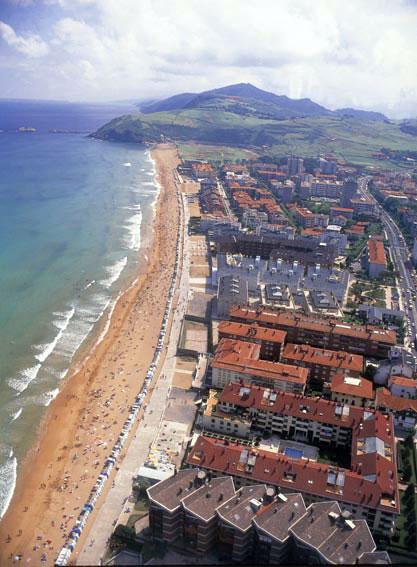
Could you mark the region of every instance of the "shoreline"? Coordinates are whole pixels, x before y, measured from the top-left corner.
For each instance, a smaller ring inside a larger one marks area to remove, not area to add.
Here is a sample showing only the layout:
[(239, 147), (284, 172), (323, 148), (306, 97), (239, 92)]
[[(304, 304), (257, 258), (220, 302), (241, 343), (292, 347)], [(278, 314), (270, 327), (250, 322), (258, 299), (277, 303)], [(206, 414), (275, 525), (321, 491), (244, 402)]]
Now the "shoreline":
[(178, 206), (172, 170), (178, 162), (176, 147), (159, 145), (150, 149), (151, 157), (155, 162), (155, 181), (160, 186), (152, 225), (152, 242), (140, 251), (150, 257), (143, 270), (119, 295), (110, 318), (104, 316), (93, 344), (74, 371), (69, 370), (69, 375), (58, 395), (49, 405), (42, 420), (37, 442), (20, 465), (16, 489), (8, 509), (0, 523), (0, 565), (14, 564), (11, 556), (23, 553), (23, 558), (40, 559), (42, 553), (47, 553), (47, 565), (53, 563), (78, 514), (77, 509), (84, 504), (112, 444), (120, 432), (121, 426), (144, 378), (148, 366), (153, 356), (160, 328), (174, 266), (178, 219), (172, 212)]
[[(6, 509), (0, 515), (0, 523), (5, 516), (15, 494), (18, 481), (17, 471), (25, 468), (27, 460), (31, 458), (38, 446), (44, 431), (48, 425), (48, 408), (55, 399), (62, 391), (68, 380), (83, 369), (108, 331), (115, 308), (121, 297), (135, 286), (147, 271), (148, 257), (154, 245), (157, 209), (161, 191), (155, 159), (151, 155), (153, 147), (149, 147), (144, 151), (152, 165), (154, 182), (156, 189), (155, 197), (150, 206), (152, 213), (151, 221), (145, 232), (141, 225), (140, 230), (141, 247), (138, 252), (139, 256), (134, 270), (123, 283), (123, 287), (111, 297), (98, 322), (94, 324), (94, 329), (88, 334), (80, 345), (63, 376), (56, 385), (55, 395), (51, 397), (45, 405), (45, 410), (37, 425), (32, 444), (21, 457), (16, 466), (13, 486), (13, 490), (6, 502)], [(18, 418), (22, 410), (21, 408), (14, 420)], [(13, 452), (12, 457), (16, 458)]]

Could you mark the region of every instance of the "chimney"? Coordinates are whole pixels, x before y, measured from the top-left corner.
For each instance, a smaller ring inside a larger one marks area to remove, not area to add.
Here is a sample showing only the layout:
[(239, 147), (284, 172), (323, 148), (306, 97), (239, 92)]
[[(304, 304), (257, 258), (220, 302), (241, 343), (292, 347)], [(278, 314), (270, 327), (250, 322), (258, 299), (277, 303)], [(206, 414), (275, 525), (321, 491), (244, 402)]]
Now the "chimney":
[(207, 476), (207, 474), (203, 471), (198, 471), (196, 479), (196, 482), (197, 486), (201, 486), (205, 483)]
[(272, 502), (275, 496), (275, 489), (272, 487), (268, 487), (266, 490), (264, 498), (265, 502), (268, 503)]

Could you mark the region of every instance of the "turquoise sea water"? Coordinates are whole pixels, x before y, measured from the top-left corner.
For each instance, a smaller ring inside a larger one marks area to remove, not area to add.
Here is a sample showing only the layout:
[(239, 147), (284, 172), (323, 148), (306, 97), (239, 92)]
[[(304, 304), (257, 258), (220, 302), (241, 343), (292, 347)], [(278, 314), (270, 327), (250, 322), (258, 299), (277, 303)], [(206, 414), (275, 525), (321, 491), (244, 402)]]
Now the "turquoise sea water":
[[(154, 166), (145, 147), (96, 141), (83, 134), (49, 134), (48, 129), (84, 130), (91, 131), (112, 117), (127, 112), (121, 108), (74, 105), (7, 103), (0, 102), (0, 131), (0, 149), (0, 516), (10, 501), (19, 467), (19, 462), (33, 443), (40, 420), (47, 406), (56, 395), (70, 365), (93, 338), (103, 312), (112, 305), (119, 292), (137, 271), (149, 233), (158, 188), (154, 181)], [(18, 126), (36, 127), (37, 133), (15, 133)]]

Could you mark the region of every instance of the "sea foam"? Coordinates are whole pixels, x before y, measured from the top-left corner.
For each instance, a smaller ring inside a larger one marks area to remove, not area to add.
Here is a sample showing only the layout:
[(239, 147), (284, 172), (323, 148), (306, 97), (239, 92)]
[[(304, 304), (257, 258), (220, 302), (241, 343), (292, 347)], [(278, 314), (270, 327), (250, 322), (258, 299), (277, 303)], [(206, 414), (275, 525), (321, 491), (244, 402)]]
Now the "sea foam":
[(14, 413), (12, 415), (10, 422), (11, 423), (17, 420), (20, 416), (22, 413), (23, 409), (22, 407)]
[(17, 459), (11, 454), (0, 467), (0, 519), (2, 518), (8, 507), (12, 498), (15, 489), (17, 476)]
[[(109, 289), (119, 278), (121, 274), (127, 263), (127, 258), (126, 256), (121, 259), (117, 261), (111, 266), (106, 269), (109, 275), (107, 279), (100, 280), (100, 284)], [(136, 215), (132, 215), (135, 217)]]
[(61, 317), (53, 321), (54, 326), (60, 330), (55, 337), (51, 342), (44, 345), (38, 345), (36, 348), (42, 351), (37, 355), (35, 357), (39, 362), (43, 363), (54, 350), (58, 342), (62, 336), (69, 324), (75, 312), (75, 307), (72, 305), (71, 309), (66, 312), (62, 313), (55, 313), (55, 315), (59, 315)]
[(141, 243), (141, 235), (142, 213), (138, 208), (138, 212), (127, 219), (124, 228), (127, 233), (124, 239), (124, 243), (130, 250), (137, 251), (140, 249)]
[(59, 393), (59, 387), (55, 389), (50, 391), (43, 394), (42, 401), (41, 403), (46, 407), (56, 398)]
[(23, 392), (36, 377), (41, 367), (40, 363), (28, 368), (24, 369), (19, 372), (19, 378), (13, 378), (9, 379), (7, 383), (12, 389), (16, 390), (19, 394)]

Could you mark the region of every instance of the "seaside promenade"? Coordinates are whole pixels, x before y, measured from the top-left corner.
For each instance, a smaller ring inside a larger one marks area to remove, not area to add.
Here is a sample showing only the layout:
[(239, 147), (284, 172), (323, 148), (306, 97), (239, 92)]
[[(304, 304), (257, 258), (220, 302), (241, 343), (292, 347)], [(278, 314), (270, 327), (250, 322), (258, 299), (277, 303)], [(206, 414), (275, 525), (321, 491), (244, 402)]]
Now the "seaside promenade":
[(175, 300), (171, 317), (171, 330), (166, 339), (166, 351), (164, 360), (146, 409), (127, 450), (126, 454), (115, 477), (111, 487), (100, 507), (83, 545), (79, 550), (75, 549), (74, 556), (77, 565), (99, 565), (106, 550), (107, 543), (124, 508), (130, 505), (128, 499), (132, 491), (132, 478), (145, 461), (151, 444), (157, 435), (165, 409), (175, 371), (175, 357), (181, 329), (181, 325), (186, 309), (189, 286), (190, 253), (187, 227), (188, 223), (188, 210), (185, 195), (181, 193), (181, 215), (180, 222), (182, 230), (182, 267), (175, 295)]

